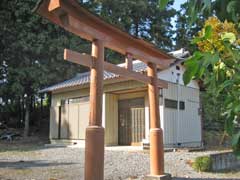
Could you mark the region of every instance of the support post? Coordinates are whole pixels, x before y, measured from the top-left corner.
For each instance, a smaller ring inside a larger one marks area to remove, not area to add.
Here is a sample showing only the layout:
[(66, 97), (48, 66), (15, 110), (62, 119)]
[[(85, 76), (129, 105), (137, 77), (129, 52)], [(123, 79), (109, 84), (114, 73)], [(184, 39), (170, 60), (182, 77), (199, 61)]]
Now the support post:
[(133, 62), (133, 58), (132, 54), (128, 53), (126, 53), (125, 60), (125, 68), (132, 71), (133, 69), (133, 65), (132, 60)]
[(104, 53), (104, 46), (102, 41), (98, 40), (94, 40), (92, 43), (92, 56), (97, 59), (95, 60), (93, 66), (91, 69), (90, 90), (90, 110), (89, 125), (86, 129), (85, 152), (85, 180), (104, 180), (104, 129), (102, 126), (102, 105), (103, 83), (103, 75)]
[(160, 122), (159, 103), (159, 90), (157, 86), (157, 78), (158, 80), (157, 73), (157, 69), (156, 64), (150, 63), (148, 63), (147, 73), (150, 78), (151, 76), (151, 83), (148, 84), (149, 108), (150, 106), (150, 176), (155, 176), (164, 175), (164, 159), (163, 140), (163, 132), (160, 126)]

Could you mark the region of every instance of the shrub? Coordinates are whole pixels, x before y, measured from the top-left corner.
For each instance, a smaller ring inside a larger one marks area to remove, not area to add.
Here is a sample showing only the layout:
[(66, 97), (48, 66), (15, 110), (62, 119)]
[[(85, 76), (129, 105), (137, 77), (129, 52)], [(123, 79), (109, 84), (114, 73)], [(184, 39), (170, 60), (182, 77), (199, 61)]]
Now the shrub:
[(193, 165), (193, 167), (196, 171), (207, 172), (211, 171), (212, 162), (210, 157), (208, 156), (200, 156), (202, 157), (197, 157), (194, 162)]

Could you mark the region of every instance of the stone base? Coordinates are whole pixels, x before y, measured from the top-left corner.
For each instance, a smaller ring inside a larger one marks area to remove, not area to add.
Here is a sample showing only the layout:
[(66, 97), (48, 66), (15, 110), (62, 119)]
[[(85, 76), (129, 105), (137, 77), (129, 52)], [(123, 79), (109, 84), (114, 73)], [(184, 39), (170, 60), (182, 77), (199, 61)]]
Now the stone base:
[(144, 178), (144, 180), (172, 180), (171, 175), (169, 174), (165, 174), (163, 175), (146, 175)]

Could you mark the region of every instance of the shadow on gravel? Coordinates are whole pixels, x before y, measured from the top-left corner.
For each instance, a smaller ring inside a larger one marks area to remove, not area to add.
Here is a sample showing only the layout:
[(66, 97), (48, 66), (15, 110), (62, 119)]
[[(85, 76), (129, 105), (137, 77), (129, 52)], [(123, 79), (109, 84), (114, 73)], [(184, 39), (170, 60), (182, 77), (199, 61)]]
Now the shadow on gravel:
[(175, 180), (240, 180), (239, 178), (184, 178), (178, 177), (180, 178), (177, 177), (172, 179)]
[(61, 163), (63, 162), (59, 163), (58, 162), (54, 163), (51, 163), (44, 161), (36, 160), (38, 161), (23, 161), (7, 162), (1, 162), (0, 160), (0, 169), (3, 168), (20, 169), (24, 169), (38, 167), (43, 167), (58, 166), (71, 165), (76, 164), (78, 163)]

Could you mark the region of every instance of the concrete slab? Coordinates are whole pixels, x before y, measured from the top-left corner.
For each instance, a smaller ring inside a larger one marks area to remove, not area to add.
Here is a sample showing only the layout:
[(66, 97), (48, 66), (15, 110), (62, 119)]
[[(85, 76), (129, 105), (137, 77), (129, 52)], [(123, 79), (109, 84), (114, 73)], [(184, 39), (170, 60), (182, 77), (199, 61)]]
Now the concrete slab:
[(160, 176), (156, 175), (155, 176), (153, 175), (146, 175), (144, 178), (144, 180), (172, 180), (171, 175), (169, 174), (166, 174), (162, 175), (158, 175)]

